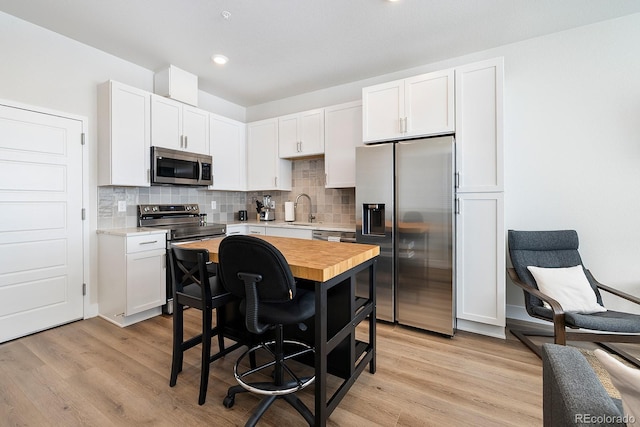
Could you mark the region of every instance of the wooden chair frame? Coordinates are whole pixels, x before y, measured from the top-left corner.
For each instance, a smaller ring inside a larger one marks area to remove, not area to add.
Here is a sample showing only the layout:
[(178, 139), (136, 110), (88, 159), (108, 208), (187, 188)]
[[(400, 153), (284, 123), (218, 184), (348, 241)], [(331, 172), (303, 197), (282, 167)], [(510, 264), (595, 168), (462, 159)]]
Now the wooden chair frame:
[[(594, 342), (617, 354), (640, 368), (640, 360), (622, 349), (607, 343), (611, 342), (624, 343), (640, 343), (640, 334), (624, 333), (590, 332), (591, 330), (582, 329), (574, 331), (570, 329), (578, 329), (565, 324), (564, 310), (558, 301), (548, 296), (539, 290), (530, 286), (521, 280), (514, 268), (508, 268), (507, 272), (512, 281), (526, 292), (549, 304), (553, 312), (553, 320), (547, 318), (530, 314), (533, 317), (553, 322), (553, 333), (530, 330), (511, 329), (511, 333), (514, 335), (541, 358), (542, 354), (541, 347), (537, 345), (529, 338), (530, 336), (553, 337), (555, 344), (566, 345), (566, 341), (585, 341)], [(640, 305), (640, 298), (634, 296), (603, 284), (594, 279), (596, 285), (599, 289), (634, 303)]]

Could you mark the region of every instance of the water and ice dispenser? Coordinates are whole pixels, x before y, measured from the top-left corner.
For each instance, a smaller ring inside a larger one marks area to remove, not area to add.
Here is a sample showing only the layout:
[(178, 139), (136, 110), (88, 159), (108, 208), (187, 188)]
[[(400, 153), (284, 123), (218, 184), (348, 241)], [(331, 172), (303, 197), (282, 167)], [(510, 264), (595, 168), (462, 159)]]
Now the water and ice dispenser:
[(362, 235), (381, 236), (385, 236), (385, 204), (371, 204), (365, 203), (363, 206), (363, 214)]

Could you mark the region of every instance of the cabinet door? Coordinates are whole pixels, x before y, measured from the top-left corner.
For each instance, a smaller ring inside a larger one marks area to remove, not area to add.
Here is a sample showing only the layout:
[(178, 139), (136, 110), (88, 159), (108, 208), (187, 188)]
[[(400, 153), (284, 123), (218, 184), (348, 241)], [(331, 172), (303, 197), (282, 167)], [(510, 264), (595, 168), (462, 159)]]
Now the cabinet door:
[(406, 107), (405, 111), (406, 119), (405, 129), (407, 137), (415, 136), (434, 135), (450, 133), (454, 132), (454, 70), (449, 70), (425, 74), (405, 79), (405, 101)]
[(365, 142), (395, 139), (402, 135), (402, 119), (405, 115), (404, 80), (399, 80), (365, 88), (363, 90), (363, 139)]
[(246, 191), (246, 124), (210, 113), (210, 152), (213, 158), (213, 184), (210, 188), (216, 190), (239, 191)]
[(312, 229), (304, 229), (294, 228), (290, 226), (288, 227), (265, 227), (265, 234), (268, 236), (286, 237), (303, 239), (310, 240), (312, 239)]
[(456, 256), (457, 318), (475, 322), (503, 327), (505, 326), (505, 241), (502, 193), (472, 193), (470, 194), (458, 194), (458, 204), (456, 248)]
[(166, 267), (165, 262), (166, 250), (154, 250), (152, 251), (145, 251), (127, 254), (127, 276), (126, 299), (125, 315), (127, 316), (163, 305), (166, 301)]
[(300, 138), (298, 132), (298, 128), (299, 116), (296, 114), (290, 115), (278, 118), (278, 150), (280, 158), (289, 158), (298, 156), (300, 151)]
[(228, 225), (226, 234), (227, 236), (232, 235), (247, 235), (249, 230), (249, 226), (244, 224), (240, 225), (239, 224), (235, 224), (233, 225)]
[(249, 235), (264, 235), (266, 234), (264, 226), (250, 226), (249, 225), (248, 230)]
[(175, 101), (153, 94), (151, 96), (151, 145), (173, 149), (183, 149), (182, 132), (182, 105)]
[(247, 165), (248, 191), (263, 190), (280, 190), (291, 191), (292, 178), (291, 173), (291, 161), (280, 159), (278, 155), (278, 119), (269, 119), (261, 121), (250, 123), (247, 128)]
[(209, 112), (193, 107), (182, 105), (182, 125), (183, 149), (190, 152), (205, 154), (209, 154)]
[(325, 108), (325, 188), (340, 188), (355, 187), (355, 147), (362, 145), (362, 103), (358, 101)]
[(150, 159), (150, 93), (115, 82), (110, 81), (101, 85), (98, 90), (99, 140), (99, 185), (113, 185), (146, 187), (150, 185), (149, 177)]
[(278, 118), (279, 134), (279, 158), (291, 158), (315, 155), (319, 155), (324, 153), (324, 109), (318, 109), (285, 116)]
[(503, 58), (496, 58), (455, 69), (456, 85), (456, 159), (459, 176), (458, 192), (503, 191)]
[(300, 113), (299, 124), (300, 146), (299, 152), (301, 156), (319, 155), (324, 153), (325, 134), (324, 133), (324, 119), (325, 121), (324, 109), (319, 109)]

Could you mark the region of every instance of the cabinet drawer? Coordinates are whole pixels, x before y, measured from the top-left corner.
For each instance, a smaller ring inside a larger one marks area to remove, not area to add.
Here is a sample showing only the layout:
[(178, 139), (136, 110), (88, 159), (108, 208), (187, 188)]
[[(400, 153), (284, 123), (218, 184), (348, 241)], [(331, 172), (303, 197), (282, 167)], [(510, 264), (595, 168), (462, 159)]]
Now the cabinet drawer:
[(126, 248), (126, 253), (134, 253), (153, 250), (162, 249), (166, 248), (166, 233), (158, 233), (156, 234), (139, 235), (131, 236), (127, 237)]

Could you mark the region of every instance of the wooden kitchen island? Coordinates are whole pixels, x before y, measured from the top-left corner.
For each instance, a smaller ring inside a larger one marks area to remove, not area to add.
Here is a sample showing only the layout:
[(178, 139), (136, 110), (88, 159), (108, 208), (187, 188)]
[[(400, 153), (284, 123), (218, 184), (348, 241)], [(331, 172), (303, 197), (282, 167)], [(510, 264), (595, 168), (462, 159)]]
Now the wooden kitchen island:
[[(368, 364), (370, 373), (375, 373), (376, 366), (375, 351), (375, 268), (380, 246), (265, 236), (255, 236), (272, 244), (281, 251), (288, 263), (295, 278), (308, 282), (315, 292), (315, 314), (312, 333), (295, 338), (309, 341), (315, 348), (314, 363), (315, 371), (315, 426), (325, 426), (328, 418)], [(209, 250), (211, 261), (217, 263), (219, 245), (223, 237), (208, 240), (186, 243), (179, 246), (189, 248), (203, 248)], [(356, 275), (367, 273), (369, 282), (368, 297), (356, 296)], [(344, 380), (335, 392), (328, 396), (327, 379), (329, 373)], [(356, 340), (356, 327), (368, 319), (368, 342)]]

